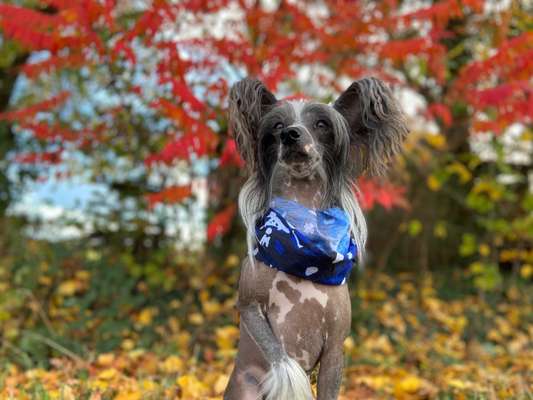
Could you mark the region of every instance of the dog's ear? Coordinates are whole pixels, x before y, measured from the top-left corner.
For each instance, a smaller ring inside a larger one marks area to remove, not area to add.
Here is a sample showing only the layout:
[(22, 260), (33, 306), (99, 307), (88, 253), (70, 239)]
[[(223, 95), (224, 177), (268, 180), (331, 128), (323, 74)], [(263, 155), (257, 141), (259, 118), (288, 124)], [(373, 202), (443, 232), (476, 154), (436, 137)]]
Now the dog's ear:
[(356, 80), (346, 89), (334, 103), (334, 107), (347, 121), (349, 126), (351, 142), (361, 157), (359, 169), (373, 175), (382, 175), (385, 171), (389, 162), (396, 154), (400, 152), (402, 143), (408, 132), (404, 115), (390, 88), (382, 81), (372, 77)]
[(252, 170), (256, 167), (256, 163), (258, 142), (258, 129), (261, 118), (266, 114), (277, 101), (275, 97), (260, 80), (253, 78), (245, 78), (232, 86), (229, 96), (229, 127), (234, 137), (239, 151), (246, 163), (248, 168)]

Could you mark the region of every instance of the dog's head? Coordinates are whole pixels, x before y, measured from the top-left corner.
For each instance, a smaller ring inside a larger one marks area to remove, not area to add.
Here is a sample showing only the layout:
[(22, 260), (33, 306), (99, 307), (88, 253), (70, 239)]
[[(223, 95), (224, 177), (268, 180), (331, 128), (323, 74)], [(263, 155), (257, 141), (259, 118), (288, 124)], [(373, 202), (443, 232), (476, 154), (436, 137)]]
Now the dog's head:
[(318, 169), (329, 170), (327, 163), (334, 163), (335, 169), (355, 167), (356, 175), (365, 171), (371, 174), (382, 174), (393, 156), (399, 152), (402, 142), (408, 132), (402, 112), (391, 91), (383, 82), (375, 78), (367, 78), (356, 81), (331, 105), (314, 102), (300, 101), (280, 101), (257, 79), (246, 78), (233, 85), (230, 94), (230, 125), (240, 152), (251, 172), (267, 177), (278, 164), (289, 174), (297, 178), (306, 178)]
[(244, 220), (248, 225), (255, 219), (244, 213), (257, 215), (268, 205), (270, 198), (280, 181), (311, 181), (322, 194), (322, 207), (338, 206), (344, 209), (357, 223), (365, 223), (352, 191), (354, 179), (363, 172), (375, 175), (383, 174), (390, 160), (400, 151), (402, 141), (408, 133), (403, 114), (390, 89), (381, 81), (375, 78), (366, 78), (356, 81), (344, 91), (332, 105), (308, 101), (280, 101), (257, 79), (247, 78), (236, 83), (231, 89), (229, 98), (230, 114), (230, 128), (234, 135), (239, 150), (250, 172), (250, 179), (241, 193), (240, 205)]

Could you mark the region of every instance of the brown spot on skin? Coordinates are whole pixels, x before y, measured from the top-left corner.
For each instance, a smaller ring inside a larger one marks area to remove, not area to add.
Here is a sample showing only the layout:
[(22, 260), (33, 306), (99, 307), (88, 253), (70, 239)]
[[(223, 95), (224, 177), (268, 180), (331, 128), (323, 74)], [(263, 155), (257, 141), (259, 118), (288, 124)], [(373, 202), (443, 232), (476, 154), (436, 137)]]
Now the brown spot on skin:
[(316, 364), (323, 347), (325, 340), (323, 329), (325, 327), (320, 323), (326, 311), (316, 299), (307, 299), (301, 303), (298, 303), (294, 308), (289, 311), (285, 319), (285, 323), (277, 326), (280, 336), (284, 336), (284, 346), (288, 354), (300, 362), (304, 369), (308, 371), (312, 369)]
[(277, 289), (282, 293), (294, 304), (299, 303), (301, 295), (301, 293), (292, 287), (291, 287), (287, 281), (278, 281), (276, 284)]

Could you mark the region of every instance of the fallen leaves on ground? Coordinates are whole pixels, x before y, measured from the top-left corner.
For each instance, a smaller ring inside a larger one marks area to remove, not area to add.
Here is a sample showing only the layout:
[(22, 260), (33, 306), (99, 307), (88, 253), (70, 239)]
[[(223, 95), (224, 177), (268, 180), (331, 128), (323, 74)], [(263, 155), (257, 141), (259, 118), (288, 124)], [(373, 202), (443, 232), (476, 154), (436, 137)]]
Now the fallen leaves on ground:
[[(389, 275), (366, 272), (356, 287), (352, 287), (354, 316), (352, 333), (345, 342), (346, 365), (340, 399), (512, 399), (533, 398), (533, 312), (530, 285), (510, 287), (496, 299), (477, 291), (450, 294), (436, 289), (435, 276), (428, 274), (422, 277), (406, 274)], [(0, 399), (107, 399), (124, 400), (147, 399), (221, 399), (232, 369), (239, 333), (235, 322), (217, 326), (215, 315), (228, 309), (212, 305), (217, 302), (202, 291), (200, 308), (189, 314), (188, 321), (168, 320), (174, 334), (168, 342), (149, 351), (133, 341), (118, 351), (91, 355), (84, 363), (65, 357), (52, 359), (48, 369), (36, 368), (24, 370), (13, 363), (5, 364), (0, 373)], [(140, 324), (150, 324), (157, 310), (150, 308), (142, 311), (137, 317)], [(194, 343), (199, 337), (210, 338), (211, 345), (198, 346)]]

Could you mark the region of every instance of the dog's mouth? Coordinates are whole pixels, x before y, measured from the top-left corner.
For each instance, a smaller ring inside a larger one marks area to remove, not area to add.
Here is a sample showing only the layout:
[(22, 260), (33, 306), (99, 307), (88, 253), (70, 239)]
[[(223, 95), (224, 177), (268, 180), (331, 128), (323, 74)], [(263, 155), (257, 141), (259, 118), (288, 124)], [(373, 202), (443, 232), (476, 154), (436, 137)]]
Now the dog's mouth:
[(302, 150), (287, 149), (283, 149), (282, 151), (281, 158), (284, 162), (288, 164), (297, 163), (304, 163), (310, 160), (310, 155), (306, 152)]
[(281, 151), (279, 164), (283, 168), (292, 176), (296, 178), (304, 178), (314, 174), (320, 162), (320, 158), (318, 153), (314, 147), (310, 147), (308, 148), (282, 148)]

